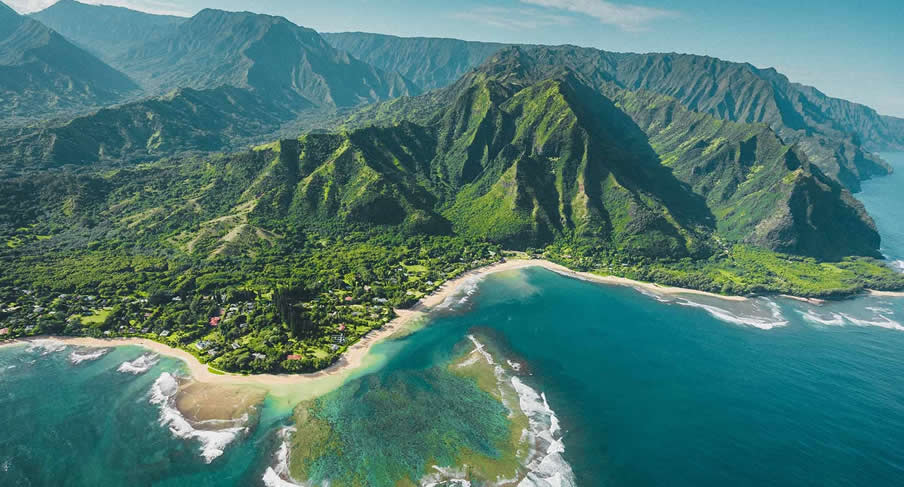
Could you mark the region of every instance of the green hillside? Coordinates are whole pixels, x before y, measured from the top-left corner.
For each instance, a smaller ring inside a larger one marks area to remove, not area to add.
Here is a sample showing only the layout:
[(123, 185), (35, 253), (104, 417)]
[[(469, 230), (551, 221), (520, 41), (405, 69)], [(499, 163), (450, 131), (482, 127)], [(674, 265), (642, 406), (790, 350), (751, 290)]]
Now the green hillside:
[[(230, 60), (228, 72), (245, 76), (248, 86), (174, 90), (170, 94), (109, 108), (71, 120), (6, 130), (0, 138), (0, 262), (0, 323), (14, 337), (46, 333), (146, 337), (188, 350), (218, 370), (249, 372), (308, 372), (331, 365), (349, 346), (455, 276), (513, 255), (543, 257), (574, 269), (728, 294), (781, 293), (830, 299), (873, 290), (904, 290), (904, 277), (879, 261), (880, 236), (862, 206), (807, 148), (810, 139), (789, 140), (769, 122), (731, 122), (648, 87), (627, 88), (592, 63), (599, 55), (569, 48), (509, 48), (441, 90), (343, 110), (305, 102), (305, 83), (285, 96), (269, 97), (287, 78), (266, 76), (245, 58)], [(212, 39), (219, 24), (236, 22), (256, 32), (282, 33), (297, 47), (316, 38), (278, 18), (206, 12)], [(290, 130), (300, 115), (324, 112), (313, 124), (322, 127), (247, 146), (259, 134)], [(329, 90), (320, 95), (357, 103), (357, 91)], [(249, 52), (235, 35), (220, 41), (237, 44), (222, 52)], [(351, 66), (330, 57), (321, 74)], [(272, 75), (285, 68), (269, 60)]]
[[(746, 63), (735, 63), (704, 56), (669, 53), (618, 53), (572, 46), (522, 46), (538, 63), (553, 69), (566, 65), (579, 73), (593, 86), (613, 84), (623, 89), (649, 91), (673, 97), (691, 110), (710, 114), (720, 119), (748, 123), (765, 123), (772, 127), (786, 143), (798, 143), (811, 160), (827, 174), (856, 191), (860, 181), (874, 176), (886, 174), (890, 167), (868, 151), (895, 150), (904, 147), (904, 126), (898, 118), (881, 116), (869, 107), (827, 96), (814, 88), (793, 83), (773, 69), (760, 69)], [(326, 37), (331, 43), (382, 68), (410, 74), (413, 80), (430, 87), (450, 85), (469, 69), (478, 66), (507, 46), (499, 44), (441, 39), (404, 38), (368, 33), (336, 33)], [(444, 64), (430, 62), (434, 59), (448, 61)]]

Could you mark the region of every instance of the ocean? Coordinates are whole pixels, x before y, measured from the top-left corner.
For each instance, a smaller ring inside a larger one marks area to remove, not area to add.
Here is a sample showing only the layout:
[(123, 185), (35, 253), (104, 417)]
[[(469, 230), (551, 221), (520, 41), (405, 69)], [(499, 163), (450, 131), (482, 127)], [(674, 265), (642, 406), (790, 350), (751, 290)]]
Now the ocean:
[[(524, 457), (522, 472), (532, 472), (523, 485), (638, 486), (858, 486), (901, 485), (904, 472), (904, 298), (865, 297), (816, 307), (790, 299), (761, 298), (741, 303), (697, 296), (654, 297), (638, 290), (570, 279), (540, 268), (501, 272), (473, 282), (415, 333), (376, 345), (370, 354), (380, 358), (333, 391), (305, 404), (311, 421), (296, 425), (291, 406), (272, 398), (264, 402), (256, 426), (223, 439), (178, 427), (159, 392), (166, 376), (185, 372), (179, 361), (147, 355), (141, 348), (120, 347), (94, 358), (75, 348), (17, 346), (0, 350), (0, 486), (240, 485), (289, 485), (284, 461), (293, 443), (284, 440), (293, 427), (304, 434), (306, 475), (315, 485), (466, 485), (467, 468), (510, 459), (504, 446), (515, 418), (512, 407), (525, 413), (524, 430), (543, 441), (543, 450)], [(886, 154), (899, 173), (866, 183), (860, 197), (877, 221), (890, 262), (904, 260), (904, 230), (897, 215), (904, 200), (904, 154)], [(501, 383), (512, 384), (519, 403), (505, 405), (484, 387), (457, 371), (481, 358), (484, 344)]]

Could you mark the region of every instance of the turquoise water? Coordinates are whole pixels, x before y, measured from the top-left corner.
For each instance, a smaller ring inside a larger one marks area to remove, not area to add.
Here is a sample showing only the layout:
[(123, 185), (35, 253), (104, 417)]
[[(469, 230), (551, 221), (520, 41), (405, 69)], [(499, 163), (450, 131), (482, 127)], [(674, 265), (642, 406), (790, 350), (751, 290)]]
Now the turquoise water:
[(265, 466), (259, 452), (270, 452), (275, 448), (271, 432), (274, 419), (265, 408), (261, 418), (261, 426), (210, 465), (202, 460), (197, 442), (180, 440), (159, 424), (160, 408), (150, 402), (150, 391), (155, 380), (162, 372), (180, 372), (181, 362), (164, 358), (144, 374), (135, 375), (117, 371), (121, 363), (141, 357), (145, 352), (136, 346), (113, 349), (100, 359), (72, 365), (69, 359), (73, 346), (61, 351), (31, 350), (24, 346), (0, 350), (0, 486), (117, 486), (256, 485)]
[[(630, 288), (612, 287), (565, 278), (539, 268), (492, 275), (477, 284), (469, 298), (438, 314), (428, 327), (403, 339), (377, 344), (373, 353), (386, 356), (380, 369), (355, 379), (318, 400), (322, 418), (330, 424), (329, 445), (311, 473), (318, 480), (331, 479), (337, 485), (355, 478), (363, 485), (391, 485), (399, 478), (421, 479), (435, 465), (453, 464), (463, 448), (492, 457), (509, 421), (501, 405), (471, 383), (447, 372), (448, 362), (466, 350), (468, 333), (494, 343), (505, 357), (523, 365), (523, 381), (544, 395), (564, 430), (564, 456), (579, 486), (857, 486), (902, 485), (904, 470), (904, 299), (869, 297), (817, 306), (781, 299), (736, 303), (698, 297), (651, 297)], [(181, 439), (159, 424), (161, 408), (150, 401), (154, 382), (161, 373), (179, 371), (180, 364), (164, 358), (141, 376), (117, 372), (120, 365), (143, 354), (140, 348), (120, 347), (97, 360), (71, 365), (70, 350), (51, 352), (20, 347), (0, 349), (0, 486), (259, 485), (281, 442), (276, 432), (288, 422), (287, 411), (265, 403), (258, 428), (230, 443), (223, 455), (206, 464), (198, 441)], [(899, 222), (904, 176), (904, 156), (885, 155), (900, 171), (894, 176), (865, 183), (861, 196), (884, 235), (883, 251), (893, 260), (904, 259), (904, 227)]]

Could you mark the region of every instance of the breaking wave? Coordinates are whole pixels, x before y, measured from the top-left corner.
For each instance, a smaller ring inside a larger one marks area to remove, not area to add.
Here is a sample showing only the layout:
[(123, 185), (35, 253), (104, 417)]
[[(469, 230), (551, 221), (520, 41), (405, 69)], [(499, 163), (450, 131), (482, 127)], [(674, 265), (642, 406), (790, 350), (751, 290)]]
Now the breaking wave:
[(291, 481), (291, 476), (289, 472), (289, 438), (291, 434), (297, 430), (293, 427), (285, 427), (279, 430), (278, 435), (282, 441), (279, 448), (274, 456), (275, 463), (266, 470), (262, 480), (266, 487), (303, 487), (302, 485)]
[(478, 287), (484, 276), (482, 275), (476, 275), (466, 279), (455, 289), (455, 291), (445, 298), (441, 304), (436, 307), (438, 309), (452, 309), (465, 304), (470, 300), (473, 295), (477, 293)]
[(65, 349), (67, 345), (61, 341), (53, 339), (37, 339), (29, 341), (29, 345), (27, 349), (28, 352), (41, 352), (41, 355), (47, 355), (51, 353), (59, 352)]
[(150, 403), (160, 406), (160, 424), (169, 428), (170, 432), (177, 438), (198, 440), (201, 444), (201, 455), (206, 463), (210, 463), (224, 453), (226, 447), (239, 435), (247, 432), (247, 428), (243, 426), (238, 426), (216, 430), (206, 430), (196, 429), (181, 413), (175, 406), (176, 396), (179, 390), (179, 385), (175, 377), (169, 373), (163, 373), (152, 385)]
[(904, 273), (904, 260), (897, 260), (893, 262), (892, 263), (892, 267), (896, 270), (902, 273)]
[(536, 448), (536, 454), (526, 467), (529, 471), (524, 479), (519, 482), (518, 487), (553, 487), (572, 487), (576, 485), (574, 474), (570, 465), (563, 459), (564, 446), (558, 419), (546, 400), (545, 394), (537, 392), (525, 384), (518, 377), (512, 376), (511, 383), (519, 397), (520, 408), (527, 415), (529, 422), (529, 430), (527, 434), (533, 437)]
[(894, 311), (890, 309), (882, 307), (873, 306), (864, 308), (866, 310), (872, 312), (872, 316), (868, 317), (863, 317), (855, 316), (850, 313), (842, 312), (829, 312), (826, 314), (822, 314), (812, 309), (798, 311), (807, 322), (819, 325), (836, 326), (844, 326), (849, 325), (865, 327), (878, 327), (895, 330), (904, 331), (904, 326), (889, 315), (893, 315)]
[(146, 372), (159, 362), (159, 355), (148, 352), (131, 361), (124, 362), (118, 367), (117, 371), (124, 373), (129, 373), (135, 375), (139, 375)]
[(868, 319), (862, 319), (851, 316), (851, 315), (842, 313), (841, 316), (853, 325), (860, 326), (873, 326), (902, 331), (904, 331), (904, 327), (898, 322), (884, 315), (877, 315)]
[(467, 474), (465, 471), (448, 467), (446, 468), (434, 465), (433, 472), (428, 474), (421, 479), (419, 483), (421, 487), (451, 487), (455, 486), (464, 487), (471, 487), (472, 483), (464, 478)]
[[(473, 363), (472, 359), (481, 357), (490, 365), (494, 366), (494, 373), (498, 381), (502, 382), (508, 380), (518, 397), (518, 407), (528, 417), (529, 427), (523, 433), (534, 448), (525, 467), (527, 473), (517, 485), (521, 487), (573, 487), (576, 481), (570, 465), (563, 459), (564, 446), (559, 420), (549, 405), (544, 394), (537, 392), (514, 375), (507, 379), (504, 368), (495, 361), (484, 345), (472, 335), (468, 335), (475, 348), (470, 357), (460, 365)], [(453, 470), (434, 467), (436, 472), (422, 480), (421, 485), (437, 485), (443, 481), (447, 486), (451, 482), (458, 482), (454, 485), (469, 486), (471, 485)], [(504, 482), (510, 484), (515, 480)], [(511, 410), (512, 406), (505, 404)]]
[(92, 349), (88, 351), (81, 351), (77, 350), (72, 352), (69, 357), (70, 364), (77, 365), (83, 362), (96, 360), (102, 357), (108, 353), (110, 349)]
[(754, 307), (754, 311), (758, 311), (758, 315), (748, 314), (739, 314), (730, 310), (716, 306), (701, 303), (682, 298), (675, 302), (682, 306), (699, 308), (703, 309), (715, 318), (728, 323), (755, 327), (760, 329), (767, 330), (779, 327), (786, 326), (789, 322), (782, 314), (778, 305), (773, 301), (765, 298), (749, 301)]
[(664, 295), (645, 288), (641, 286), (633, 286), (633, 289), (641, 294), (654, 299), (661, 303), (671, 303), (675, 301)]
[(827, 315), (823, 315), (816, 313), (813, 309), (804, 311), (798, 309), (798, 311), (806, 321), (814, 324), (832, 326), (842, 326), (846, 323), (844, 317), (838, 313), (830, 313)]

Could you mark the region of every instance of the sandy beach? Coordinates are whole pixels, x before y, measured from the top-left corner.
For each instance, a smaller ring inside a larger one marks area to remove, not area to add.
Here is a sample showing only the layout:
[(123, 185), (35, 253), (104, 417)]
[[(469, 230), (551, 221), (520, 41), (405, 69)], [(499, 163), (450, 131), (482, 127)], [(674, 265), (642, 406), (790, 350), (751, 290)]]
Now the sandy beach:
[(904, 297), (904, 292), (896, 291), (884, 291), (870, 290), (869, 293), (870, 295), (880, 297)]
[(237, 384), (273, 387), (308, 384), (330, 378), (330, 384), (334, 385), (364, 365), (364, 359), (374, 345), (401, 331), (454, 295), (465, 284), (486, 275), (531, 267), (542, 267), (567, 277), (605, 284), (633, 287), (661, 294), (693, 294), (733, 301), (743, 301), (749, 298), (734, 296), (725, 296), (682, 288), (668, 287), (611, 276), (601, 276), (590, 273), (573, 271), (564, 266), (540, 259), (513, 259), (469, 271), (445, 283), (433, 293), (423, 298), (409, 310), (395, 310), (398, 316), (378, 330), (372, 331), (350, 347), (335, 364), (319, 372), (307, 374), (273, 374), (241, 375), (225, 373), (215, 373), (188, 352), (145, 338), (118, 338), (104, 339), (81, 337), (39, 337), (8, 341), (0, 346), (23, 343), (37, 339), (54, 339), (69, 345), (86, 347), (139, 346), (159, 354), (183, 360), (195, 381), (212, 384)]

